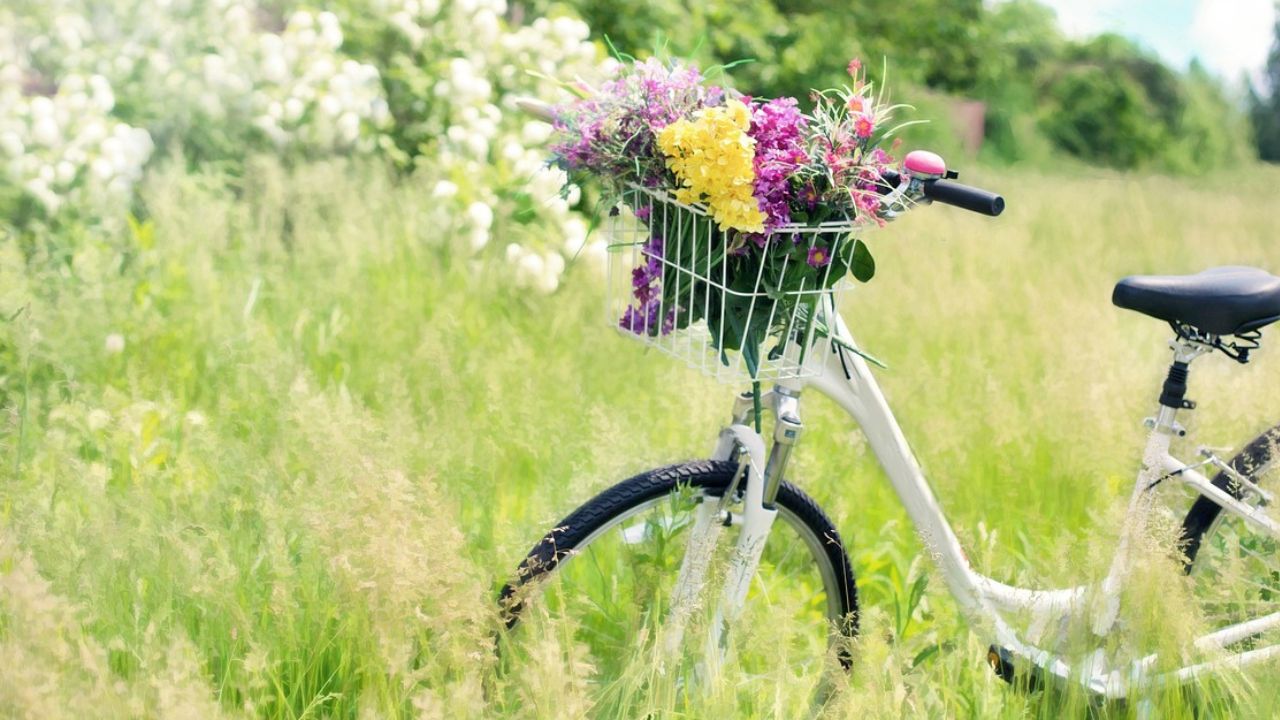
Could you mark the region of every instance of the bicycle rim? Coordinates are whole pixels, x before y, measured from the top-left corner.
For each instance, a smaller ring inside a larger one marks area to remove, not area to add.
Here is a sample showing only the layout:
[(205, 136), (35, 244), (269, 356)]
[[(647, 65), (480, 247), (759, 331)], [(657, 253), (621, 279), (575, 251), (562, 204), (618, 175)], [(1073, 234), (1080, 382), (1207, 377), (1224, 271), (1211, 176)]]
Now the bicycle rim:
[(690, 613), (679, 646), (670, 651), (663, 642), (670, 627), (669, 614), (675, 584), (699, 503), (719, 503), (715, 490), (683, 488), (622, 510), (576, 544), (554, 570), (522, 589), (521, 633), (526, 636), (555, 637), (602, 684), (636, 685), (663, 682), (684, 688), (706, 683), (711, 672), (746, 681), (765, 678), (817, 684), (843, 648), (844, 601), (836, 590), (839, 576), (823, 547), (826, 541), (794, 511), (781, 505), (741, 616), (728, 627), (724, 647), (712, 648), (707, 642), (719, 603), (723, 574), (739, 534), (733, 524), (720, 530), (706, 586)]

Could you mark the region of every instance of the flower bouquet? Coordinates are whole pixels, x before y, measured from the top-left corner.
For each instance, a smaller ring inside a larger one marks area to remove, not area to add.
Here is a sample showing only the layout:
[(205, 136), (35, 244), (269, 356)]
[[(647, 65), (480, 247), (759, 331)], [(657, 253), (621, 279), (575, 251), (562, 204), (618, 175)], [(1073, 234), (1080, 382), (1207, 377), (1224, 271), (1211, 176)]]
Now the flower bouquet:
[[(707, 83), (697, 69), (681, 63), (652, 60), (622, 65), (615, 76), (595, 89), (579, 85), (580, 99), (553, 108), (552, 160), (574, 180), (597, 180), (614, 213), (629, 216), (615, 248), (630, 249), (634, 259), (624, 297), (612, 319), (623, 331), (716, 371), (731, 366), (731, 351), (752, 380), (795, 376), (804, 368), (803, 355), (818, 335), (827, 334), (820, 308), (847, 274), (865, 283), (875, 272), (867, 245), (855, 237), (857, 229), (882, 223), (882, 173), (894, 160), (882, 145), (901, 126), (888, 124), (896, 106), (885, 105), (856, 60), (849, 64), (850, 85), (812, 93), (813, 111), (802, 114), (796, 98), (753, 99)], [(711, 352), (699, 352), (694, 333)]]

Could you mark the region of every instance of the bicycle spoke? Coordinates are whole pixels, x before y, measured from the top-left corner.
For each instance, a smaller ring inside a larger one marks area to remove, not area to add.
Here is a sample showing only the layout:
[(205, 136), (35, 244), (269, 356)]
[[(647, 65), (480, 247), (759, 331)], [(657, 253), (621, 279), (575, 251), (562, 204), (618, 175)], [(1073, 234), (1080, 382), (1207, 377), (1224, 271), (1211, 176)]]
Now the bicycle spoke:
[[(1195, 561), (1192, 578), (1202, 620), (1207, 628), (1212, 631), (1271, 614), (1280, 609), (1280, 556), (1276, 539), (1255, 529), (1240, 518), (1222, 510), (1217, 522), (1202, 539)], [(1275, 487), (1273, 468), (1269, 467), (1250, 474), (1252, 480), (1263, 486)]]

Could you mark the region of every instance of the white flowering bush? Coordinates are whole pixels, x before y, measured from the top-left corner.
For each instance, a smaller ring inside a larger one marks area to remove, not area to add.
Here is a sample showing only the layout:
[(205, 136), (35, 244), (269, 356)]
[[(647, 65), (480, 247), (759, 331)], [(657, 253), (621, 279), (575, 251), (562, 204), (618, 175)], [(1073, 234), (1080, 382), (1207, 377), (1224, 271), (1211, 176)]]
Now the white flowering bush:
[(253, 127), (263, 133), (279, 150), (297, 148), (310, 153), (352, 149), (366, 152), (375, 148), (377, 133), (389, 121), (388, 107), (382, 93), (379, 72), (373, 65), (346, 58), (339, 53), (344, 37), (337, 17), (331, 12), (312, 13), (302, 10), (292, 14), (281, 33), (257, 33), (246, 54), (208, 53), (201, 58), (204, 83), (222, 92), (211, 94), (211, 114), (220, 112), (229, 118), (240, 109), (238, 92), (247, 81), (251, 86), (247, 116)]
[(336, 154), (383, 153), (404, 169), (426, 176), (434, 192), (423, 198), (444, 221), (439, 235), (460, 238), (472, 251), (510, 260), (513, 281), (522, 288), (551, 293), (574, 258), (601, 267), (604, 242), (589, 239), (587, 225), (574, 209), (581, 199), (575, 188), (562, 194), (563, 174), (543, 166), (549, 126), (520, 114), (513, 102), (518, 95), (561, 101), (561, 91), (546, 77), (600, 76), (601, 54), (581, 21), (567, 17), (512, 24), (505, 0), (337, 0), (324, 10), (298, 9), (292, 3), (257, 0), (17, 0), (0, 8), (0, 96), (13, 111), (0, 116), (0, 210), (10, 225), (75, 218), (120, 220), (129, 210), (133, 189), (151, 158), (175, 151), (188, 163), (238, 168), (252, 152), (269, 152), (299, 161)]
[(245, 0), (175, 0), (166, 3), (126, 0), (104, 3), (87, 0), (54, 0), (0, 8), (0, 96), (17, 111), (0, 117), (0, 152), (4, 153), (9, 198), (30, 199), (48, 220), (74, 207), (92, 214), (108, 213), (99, 201), (107, 198), (124, 208), (154, 146), (177, 148), (193, 161), (237, 161), (257, 149), (308, 156), (373, 150), (389, 118), (377, 68), (342, 55), (343, 33), (334, 13), (297, 11), (275, 29), (263, 7)]
[[(0, 117), (0, 163), (11, 186), (35, 204), (34, 211), (53, 216), (67, 203), (86, 212), (109, 213), (112, 206), (128, 202), (154, 147), (148, 131), (115, 120), (109, 115), (116, 103), (111, 88), (102, 76), (67, 75), (53, 96), (27, 96), (19, 91), (23, 73), (15, 64), (0, 65), (0, 103), (7, 109)], [(12, 198), (7, 211), (14, 215), (29, 212), (18, 197)]]
[[(116, 0), (106, 3), (83, 0), (53, 0), (17, 14), (12, 9), (4, 19), (24, 39), (16, 54), (27, 57), (32, 70), (43, 84), (55, 85), (68, 73), (94, 73), (106, 79), (122, 99), (121, 117), (153, 128), (164, 141), (175, 139), (200, 158), (244, 154), (246, 143), (265, 137), (279, 149), (294, 146), (310, 152), (348, 149), (361, 143), (362, 129), (375, 130), (388, 120), (376, 67), (342, 55), (343, 33), (337, 17), (329, 12), (296, 11), (286, 19), (274, 17), (268, 7), (249, 0), (168, 0)], [(371, 132), (365, 134), (364, 149), (372, 149)]]
[(587, 40), (588, 26), (572, 17), (538, 18), (516, 28), (508, 25), (506, 0), (462, 0), (450, 3), (427, 0), (351, 0), (341, 6), (354, 51), (373, 59), (384, 71), (384, 83), (394, 122), (388, 133), (400, 161), (440, 177), (431, 200), (449, 205), (453, 232), (462, 234), (476, 253), (495, 243), (509, 264), (516, 286), (546, 293), (556, 290), (567, 265), (577, 259), (595, 270), (603, 267), (604, 242), (588, 238), (587, 226), (574, 208), (581, 200), (576, 190), (562, 196), (563, 173), (546, 167), (543, 148), (551, 126), (523, 115), (513, 102), (520, 96), (563, 101), (562, 91), (545, 77), (597, 77), (605, 70), (599, 48)]

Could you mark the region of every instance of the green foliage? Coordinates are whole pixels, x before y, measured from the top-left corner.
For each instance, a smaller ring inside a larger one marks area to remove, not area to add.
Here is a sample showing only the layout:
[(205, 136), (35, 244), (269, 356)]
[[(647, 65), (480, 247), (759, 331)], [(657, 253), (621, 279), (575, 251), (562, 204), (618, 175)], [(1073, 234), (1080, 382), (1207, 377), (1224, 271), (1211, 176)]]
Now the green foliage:
[(1243, 114), (1223, 110), (1229, 103), (1217, 82), (1197, 63), (1193, 62), (1183, 84), (1185, 103), (1179, 125), (1179, 132), (1175, 133), (1170, 146), (1163, 154), (1165, 166), (1176, 171), (1198, 171), (1219, 166), (1238, 166), (1253, 160), (1255, 154), (1249, 138), (1249, 122)]
[[(600, 318), (599, 286), (584, 264), (553, 298), (511, 289), (509, 269), (472, 258), (465, 229), (441, 235), (439, 209), (423, 205), (436, 179), (404, 174), (370, 159), (296, 165), (254, 159), (242, 178), (163, 165), (143, 186), (145, 219), (35, 247), (0, 231), (0, 708), (17, 717), (331, 717), (561, 718), (590, 716), (600, 692), (629, 692), (625, 717), (790, 717), (807, 707), (790, 677), (728, 678), (706, 695), (648, 693), (651, 663), (625, 663), (619, 677), (593, 675), (593, 660), (557, 626), (545, 636), (517, 636), (529, 657), (501, 670), (490, 643), (498, 625), (494, 591), (538, 536), (591, 494), (645, 467), (705, 454), (736, 392), (622, 338)], [(891, 366), (878, 376), (975, 564), (1003, 581), (1062, 586), (1102, 573), (1143, 436), (1139, 420), (1151, 407), (1168, 357), (1164, 325), (1108, 306), (1111, 281), (1126, 273), (1192, 271), (1223, 261), (1279, 266), (1270, 193), (1280, 178), (1269, 168), (1229, 183), (1206, 205), (1203, 182), (1117, 175), (1081, 180), (1008, 169), (974, 178), (1007, 194), (1011, 207), (997, 222), (934, 205), (865, 237), (877, 258), (877, 280), (853, 291), (846, 313), (861, 343)], [(1124, 718), (1129, 708), (1090, 708), (1080, 693), (1017, 694), (994, 679), (981, 661), (990, 637), (965, 625), (864, 442), (831, 403), (812, 398), (789, 476), (820, 501), (850, 543), (864, 613), (855, 669), (831, 717)], [(1278, 418), (1273, 347), (1264, 346), (1253, 368), (1205, 357), (1197, 442), (1232, 446)], [(1155, 698), (1157, 717), (1274, 717), (1274, 671), (1263, 668), (1232, 684), (1200, 684)], [(1159, 602), (1172, 585), (1152, 582), (1138, 613), (1158, 643), (1172, 619)]]
[(989, 37), (993, 45), (987, 55), (988, 71), (978, 93), (988, 101), (984, 145), (988, 157), (1008, 162), (1029, 161), (1044, 163), (1053, 150), (1036, 125), (1035, 109), (1042, 91), (1039, 77), (1043, 69), (1051, 66), (1061, 54), (1066, 43), (1058, 30), (1053, 11), (1033, 0), (1012, 0), (994, 5), (986, 21)]
[(736, 87), (750, 95), (806, 97), (811, 89), (838, 83), (849, 57), (861, 56), (877, 80), (885, 60), (897, 101), (920, 106), (916, 116), (933, 124), (909, 128), (902, 134), (909, 146), (926, 146), (956, 155), (964, 151), (951, 117), (955, 97), (973, 98), (986, 103), (984, 157), (1003, 162), (1049, 162), (1056, 152), (1119, 168), (1151, 167), (1178, 172), (1201, 172), (1248, 156), (1240, 116), (1214, 80), (1198, 68), (1179, 74), (1125, 39), (1111, 34), (1079, 42), (1063, 38), (1051, 10), (1031, 0), (991, 3), (929, 0), (907, 3), (884, 0), (838, 5), (798, 0), (752, 0), (745, 4), (720, 1), (690, 5), (666, 0), (634, 6), (594, 0), (573, 0), (568, 4), (587, 21), (596, 37), (608, 37), (620, 51), (641, 55), (656, 51), (693, 55), (705, 65), (752, 59), (730, 71)]
[(1238, 162), (1246, 157), (1245, 143), (1239, 116), (1230, 111), (1221, 90), (1198, 64), (1181, 77), (1122, 37), (1104, 35), (1085, 43), (1072, 45), (1066, 51), (1058, 71), (1048, 78), (1040, 125), (1057, 146), (1077, 157), (1125, 168), (1153, 166), (1173, 171), (1192, 172)]
[(1163, 139), (1159, 127), (1151, 122), (1152, 108), (1139, 85), (1125, 75), (1117, 75), (1097, 65), (1084, 65), (1069, 68), (1048, 87), (1052, 103), (1045, 110), (1042, 126), (1056, 145), (1067, 152), (1087, 160), (1106, 161), (1120, 167), (1133, 168), (1149, 159), (1159, 148)]
[(1263, 83), (1260, 89), (1249, 86), (1249, 96), (1250, 116), (1252, 121), (1254, 141), (1261, 159), (1271, 162), (1280, 162), (1280, 17), (1278, 15), (1274, 31), (1275, 39), (1268, 57)]

